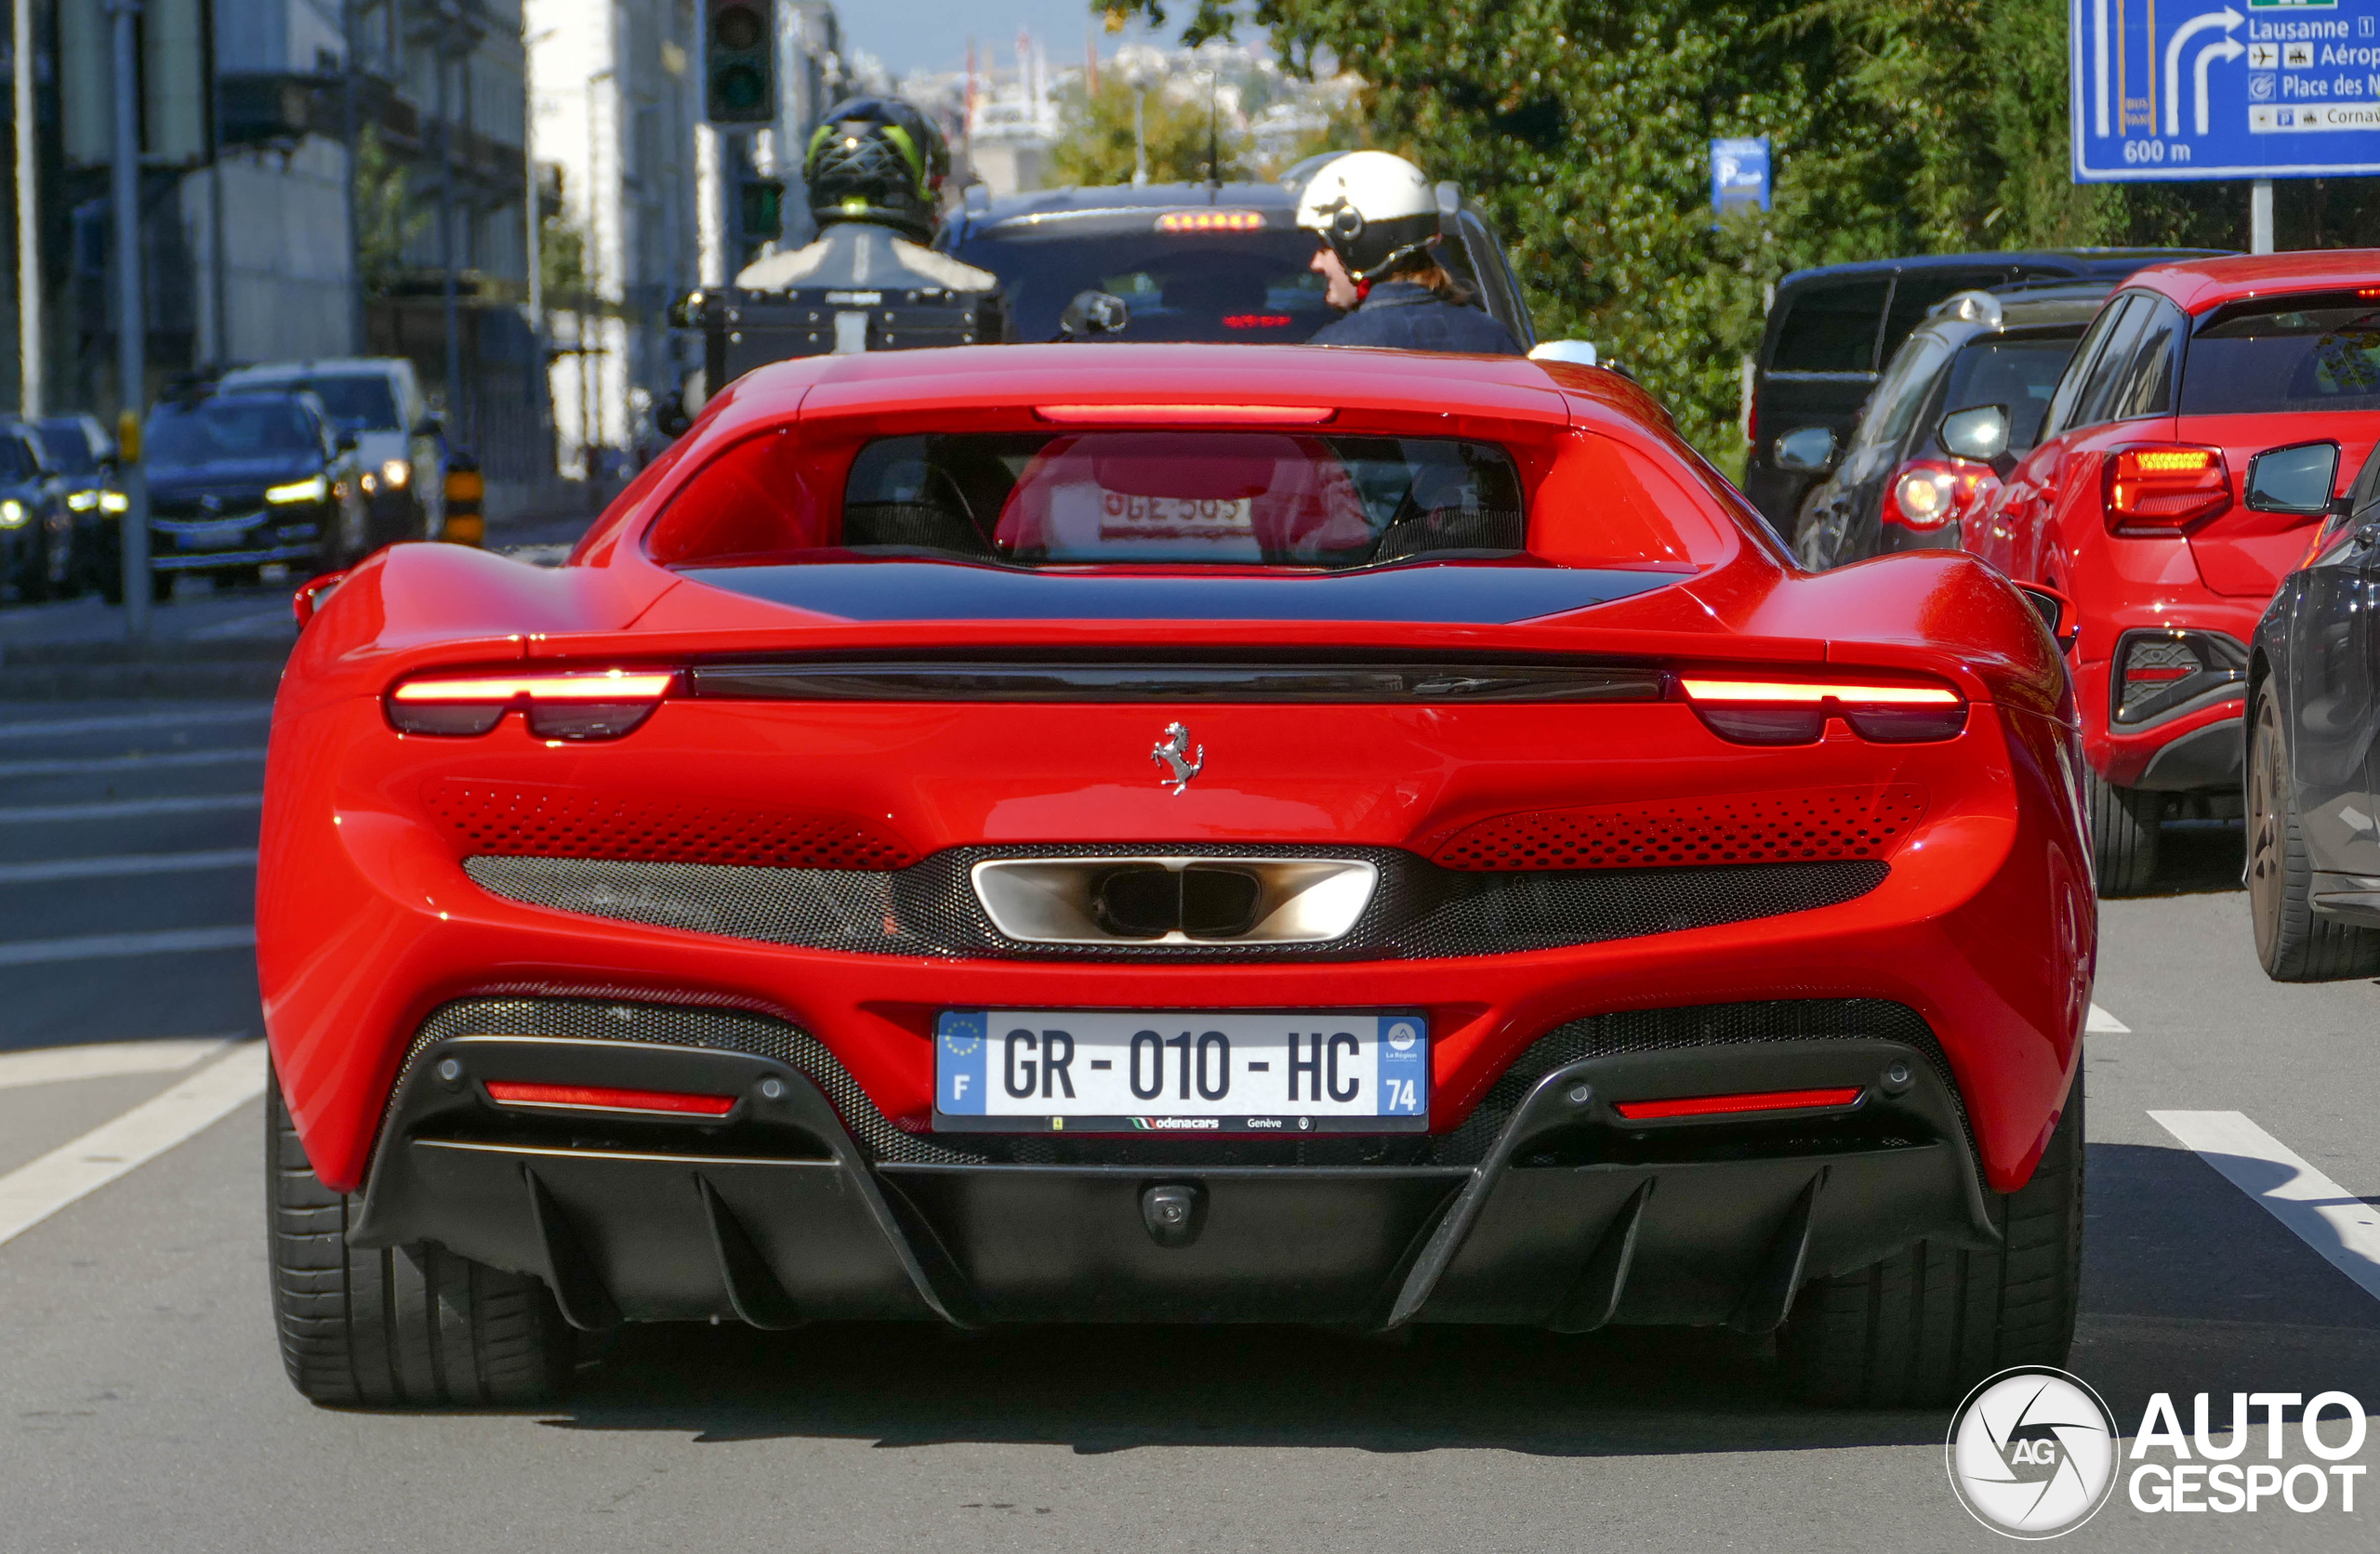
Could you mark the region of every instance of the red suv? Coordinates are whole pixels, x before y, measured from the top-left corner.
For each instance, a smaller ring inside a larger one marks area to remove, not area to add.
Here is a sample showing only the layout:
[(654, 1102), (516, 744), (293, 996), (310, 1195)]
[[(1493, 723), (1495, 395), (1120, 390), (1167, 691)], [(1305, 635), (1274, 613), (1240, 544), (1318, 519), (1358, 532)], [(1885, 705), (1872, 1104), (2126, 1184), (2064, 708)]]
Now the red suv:
[(2234, 813), (2241, 782), (2248, 642), (2267, 601), (2304, 551), (2323, 500), (2276, 499), (2251, 468), (2268, 452), (2305, 449), (2291, 464), (2335, 444), (2333, 482), (2352, 475), (2380, 435), (2380, 250), (2352, 250), (2196, 260), (2141, 270), (2098, 311), (2055, 390), (2031, 451), (2018, 462), (2007, 457), (2010, 407), (1964, 407), (1943, 420), (1943, 442), (2001, 464), (2002, 488), (1964, 518), (1964, 545), (2018, 579), (2042, 582), (2072, 597), (2080, 635), (2073, 650), (2101, 891), (2114, 895), (2143, 889), (2155, 871), (2159, 824), (2180, 795)]

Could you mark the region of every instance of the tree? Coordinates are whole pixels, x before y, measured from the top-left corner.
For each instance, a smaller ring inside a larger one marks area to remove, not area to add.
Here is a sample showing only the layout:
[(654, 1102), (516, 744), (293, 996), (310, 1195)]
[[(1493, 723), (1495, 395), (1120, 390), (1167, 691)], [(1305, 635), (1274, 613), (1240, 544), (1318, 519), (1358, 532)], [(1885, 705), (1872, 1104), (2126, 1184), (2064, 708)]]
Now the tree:
[[(1130, 184), (1135, 173), (1135, 90), (1113, 71), (1103, 77), (1095, 93), (1073, 86), (1060, 100), (1062, 134), (1051, 153), (1051, 168), (1059, 183), (1092, 186)], [(1160, 82), (1146, 87), (1144, 130), (1149, 177), (1152, 182), (1203, 182), (1209, 176), (1210, 118), (1206, 91), (1176, 96)], [(1246, 138), (1226, 117), (1217, 116), (1214, 125), (1222, 165), (1217, 177), (1225, 180), (1245, 177)]]
[(429, 225), (430, 213), (415, 208), (408, 170), (390, 155), (377, 125), (365, 125), (358, 138), (355, 162), (358, 280), (367, 296), (385, 295), (404, 263), (405, 251)]

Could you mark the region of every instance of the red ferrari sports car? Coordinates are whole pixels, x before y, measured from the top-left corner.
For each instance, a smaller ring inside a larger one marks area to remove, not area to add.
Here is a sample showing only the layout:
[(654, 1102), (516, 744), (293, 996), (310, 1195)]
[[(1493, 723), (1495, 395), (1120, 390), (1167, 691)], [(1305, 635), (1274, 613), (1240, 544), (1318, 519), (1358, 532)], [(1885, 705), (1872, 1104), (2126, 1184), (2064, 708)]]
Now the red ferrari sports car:
[[(2239, 814), (2252, 634), (2283, 576), (2300, 562), (2327, 509), (2326, 500), (2275, 502), (2263, 487), (2289, 482), (2281, 470), (2320, 452), (2343, 487), (2380, 436), (2380, 252), (2359, 250), (2209, 258), (2142, 270), (2099, 310), (2047, 403), (2037, 442), (2020, 462), (2004, 460), (2005, 481), (1987, 505), (1964, 516), (1965, 547), (2015, 575), (2067, 592), (2076, 603), (2078, 686), (2099, 887), (2109, 895), (2143, 889), (2155, 874), (2162, 820), (2177, 802)], [(2280, 454), (2268, 481), (2256, 474), (2266, 454)]]
[(1930, 551), (1805, 575), (1640, 389), (1595, 368), (1359, 350), (1166, 345), (1012, 348), (822, 358), (761, 369), (732, 387), (550, 571), (454, 546), (395, 547), (315, 591), (275, 709), (259, 889), (258, 953), (275, 1075), (268, 1141), (276, 1314), (292, 1379), (321, 1402), (521, 1402), (562, 1385), (577, 1331), (649, 1321), (1268, 1322), (1378, 1332), (1414, 1323), (1726, 1325), (1776, 1338), (1792, 1384), (1814, 1401), (1942, 1401), (1990, 1370), (2063, 1355), (2074, 1318), (2082, 1179), (2080, 1046), (2096, 934), (2069, 682), (2036, 601), (1972, 557)]

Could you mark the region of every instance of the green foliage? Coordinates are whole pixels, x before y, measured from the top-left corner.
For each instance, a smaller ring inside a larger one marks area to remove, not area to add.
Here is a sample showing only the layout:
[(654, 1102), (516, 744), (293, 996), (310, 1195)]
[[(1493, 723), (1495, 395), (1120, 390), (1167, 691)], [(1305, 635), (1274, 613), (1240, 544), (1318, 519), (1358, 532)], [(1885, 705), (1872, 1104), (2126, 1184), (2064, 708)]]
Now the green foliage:
[(582, 230), (562, 214), (553, 213), (542, 217), (539, 236), (540, 286), (546, 306), (567, 309), (583, 309), (588, 305), (590, 289), (586, 268), (586, 236)]
[[(1108, 72), (1093, 94), (1076, 87), (1061, 99), (1062, 136), (1051, 153), (1053, 177), (1058, 183), (1091, 186), (1131, 183), (1135, 167), (1135, 92), (1117, 72)], [(1204, 181), (1210, 155), (1209, 107), (1204, 94), (1179, 99), (1157, 86), (1145, 91), (1144, 129), (1150, 182)], [(1223, 180), (1249, 177), (1247, 141), (1226, 122), (1216, 125)]]
[[(1464, 186), (1505, 235), (1542, 333), (1590, 338), (1670, 403), (1686, 435), (1726, 465), (1739, 463), (1739, 361), (1760, 338), (1766, 286), (1792, 268), (1897, 254), (2091, 244), (2245, 246), (2245, 190), (2232, 184), (2075, 187), (2068, 177), (2066, 0), (1198, 0), (1185, 41), (1258, 26), (1293, 66), (1309, 67), (1322, 50), (1368, 81), (1368, 138)], [(1714, 222), (1708, 205), (1707, 142), (1712, 136), (1770, 135), (1776, 156), (1775, 209)], [(2380, 225), (2380, 198), (2284, 185), (2282, 242), (2298, 223), (2341, 237), (2370, 215)], [(1165, 24), (1165, 0), (1128, 0), (1104, 9)]]
[(430, 214), (415, 206), (407, 169), (390, 154), (377, 126), (365, 125), (358, 139), (355, 162), (355, 197), (358, 219), (357, 252), (360, 279), (367, 296), (384, 296), (404, 263), (404, 251), (429, 225)]

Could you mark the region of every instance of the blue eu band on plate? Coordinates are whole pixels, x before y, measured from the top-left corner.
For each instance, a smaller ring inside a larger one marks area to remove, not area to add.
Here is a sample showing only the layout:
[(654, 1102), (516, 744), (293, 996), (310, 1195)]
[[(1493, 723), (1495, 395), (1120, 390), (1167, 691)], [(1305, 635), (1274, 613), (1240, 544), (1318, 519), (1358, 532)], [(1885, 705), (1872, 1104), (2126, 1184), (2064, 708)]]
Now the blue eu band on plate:
[(1426, 1018), (1412, 1010), (1157, 1011), (1078, 1010), (944, 1011), (936, 1023), (936, 1128), (1008, 1131), (1413, 1132), (1428, 1127), (1429, 1049)]

